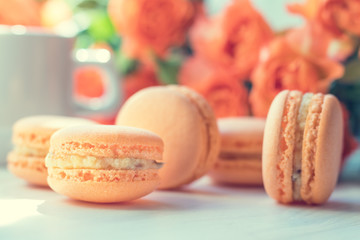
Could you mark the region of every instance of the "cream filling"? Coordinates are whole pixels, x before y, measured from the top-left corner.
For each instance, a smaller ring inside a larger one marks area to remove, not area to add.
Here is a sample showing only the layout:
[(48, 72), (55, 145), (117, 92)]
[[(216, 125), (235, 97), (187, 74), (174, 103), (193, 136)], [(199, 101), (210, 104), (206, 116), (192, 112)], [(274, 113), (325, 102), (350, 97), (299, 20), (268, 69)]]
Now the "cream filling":
[(46, 156), (48, 152), (48, 148), (33, 148), (26, 146), (20, 145), (16, 145), (14, 148), (14, 152), (17, 154), (25, 156), (29, 156), (44, 157)]
[(301, 170), (302, 160), (302, 150), (304, 133), (305, 129), (306, 119), (308, 114), (309, 108), (313, 95), (312, 93), (307, 93), (303, 95), (296, 121), (295, 144), (293, 164), (292, 182), (293, 184), (293, 197), (294, 201), (300, 201), (302, 200), (300, 192), (301, 188), (301, 174), (302, 168)]
[(91, 156), (68, 155), (60, 158), (54, 158), (52, 154), (48, 154), (45, 160), (46, 167), (52, 167), (64, 169), (106, 169), (129, 170), (137, 170), (158, 169), (162, 167), (162, 163), (156, 162), (155, 160), (151, 160), (128, 158), (102, 158)]

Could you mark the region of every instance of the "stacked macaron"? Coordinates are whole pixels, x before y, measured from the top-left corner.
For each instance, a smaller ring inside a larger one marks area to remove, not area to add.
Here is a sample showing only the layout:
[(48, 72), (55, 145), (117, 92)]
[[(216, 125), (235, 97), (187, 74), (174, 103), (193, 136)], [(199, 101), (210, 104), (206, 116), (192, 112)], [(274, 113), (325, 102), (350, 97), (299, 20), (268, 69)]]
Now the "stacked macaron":
[(263, 136), (265, 124), (265, 120), (263, 119), (250, 117), (234, 117), (230, 118), (223, 118), (218, 120), (218, 125), (221, 137), (221, 147), (219, 157), (215, 164), (214, 168), (208, 173), (214, 181), (218, 183), (243, 185), (260, 186), (262, 185), (262, 173), (261, 168), (262, 164), (261, 160)]
[(55, 116), (47, 116), (36, 116), (26, 117), (19, 120), (14, 124), (12, 140), (15, 148), (9, 153), (7, 158), (9, 171), (15, 175), (33, 184), (43, 186), (47, 186), (47, 170), (45, 166), (45, 158), (48, 152), (50, 145), (50, 139), (53, 133), (62, 128), (75, 125), (94, 124), (94, 122), (85, 119)]

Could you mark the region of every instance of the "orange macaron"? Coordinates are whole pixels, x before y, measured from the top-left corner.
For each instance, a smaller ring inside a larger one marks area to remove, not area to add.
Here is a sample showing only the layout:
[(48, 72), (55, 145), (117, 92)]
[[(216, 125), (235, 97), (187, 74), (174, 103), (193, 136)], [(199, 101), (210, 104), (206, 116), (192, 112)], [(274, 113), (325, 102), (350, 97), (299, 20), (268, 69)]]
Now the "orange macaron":
[(164, 166), (159, 172), (161, 179), (159, 189), (171, 189), (178, 188), (195, 180), (206, 174), (214, 164), (219, 152), (220, 139), (215, 116), (210, 106), (203, 97), (188, 88), (180, 86), (161, 86), (147, 88), (138, 92), (128, 99), (123, 106), (118, 115), (116, 121), (116, 125), (130, 126), (137, 127), (149, 130), (159, 135), (164, 140), (164, 154), (163, 158)]
[(221, 138), (221, 145), (219, 157), (215, 164), (214, 168), (209, 173), (210, 177), (217, 183), (232, 184), (242, 185), (261, 186), (262, 184), (262, 176), (261, 165), (263, 136), (265, 124), (265, 119), (250, 117), (233, 117), (229, 118), (222, 118), (218, 120), (218, 125)]
[(103, 203), (130, 201), (146, 195), (152, 192), (158, 185), (160, 181), (158, 171), (162, 164), (157, 162), (162, 160), (163, 146), (163, 142), (160, 137), (153, 133), (142, 129), (128, 127), (98, 125), (94, 126), (86, 126), (65, 128), (58, 131), (52, 136), (49, 152), (46, 158), (46, 165), (48, 169), (48, 181), (49, 185), (54, 191), (74, 199), (92, 202)]
[(45, 157), (48, 152), (50, 144), (50, 138), (55, 131), (68, 126), (88, 124), (94, 124), (96, 123), (86, 119), (58, 116), (40, 115), (38, 116), (31, 116), (20, 119), (14, 123), (12, 139), (15, 148), (7, 155), (8, 168), (10, 172), (32, 184), (43, 186), (47, 186), (47, 170), (45, 166)]
[(269, 196), (281, 203), (303, 202), (309, 204), (321, 204), (327, 201), (336, 186), (340, 166), (342, 149), (343, 129), (342, 111), (339, 102), (333, 95), (317, 93), (302, 93), (298, 91), (290, 91), (286, 90), (278, 94), (272, 102), (267, 118), (264, 135), (263, 152), (263, 176), (265, 189)]

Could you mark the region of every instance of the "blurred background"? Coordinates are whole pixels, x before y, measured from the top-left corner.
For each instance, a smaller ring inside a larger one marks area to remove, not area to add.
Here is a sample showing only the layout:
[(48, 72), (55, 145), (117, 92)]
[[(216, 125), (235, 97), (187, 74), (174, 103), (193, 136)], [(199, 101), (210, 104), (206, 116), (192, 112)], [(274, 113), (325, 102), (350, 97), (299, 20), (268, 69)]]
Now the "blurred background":
[[(0, 2), (0, 24), (13, 26), (20, 25), (45, 29), (56, 34), (75, 38), (75, 50), (86, 49), (99, 49), (108, 51), (112, 58), (119, 85), (117, 90), (119, 106), (112, 114), (94, 114), (88, 116), (101, 123), (112, 124), (122, 103), (134, 93), (146, 87), (167, 84), (181, 84), (192, 88), (205, 97), (213, 108), (217, 117), (242, 116), (252, 116), (265, 118), (271, 102), (277, 93), (285, 89), (295, 89), (305, 92), (319, 92), (335, 94), (342, 103), (345, 123), (344, 134), (344, 160), (357, 148), (356, 137), (360, 138), (360, 63), (359, 59), (360, 13), (359, 1), (277, 0), (136, 0), (12, 0)], [(101, 99), (108, 90), (107, 81), (108, 76), (97, 66), (85, 66), (73, 72), (73, 96), (78, 101), (97, 103), (96, 99)]]

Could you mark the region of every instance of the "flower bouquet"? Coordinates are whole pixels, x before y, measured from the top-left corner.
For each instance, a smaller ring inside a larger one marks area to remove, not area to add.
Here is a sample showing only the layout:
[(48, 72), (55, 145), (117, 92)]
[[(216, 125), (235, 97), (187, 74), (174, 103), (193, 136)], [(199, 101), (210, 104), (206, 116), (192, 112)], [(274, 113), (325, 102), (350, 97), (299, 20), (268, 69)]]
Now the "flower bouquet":
[[(345, 120), (345, 143), (344, 156), (348, 156), (357, 145), (354, 135), (360, 136), (360, 67), (359, 50), (360, 28), (360, 2), (356, 0), (305, 0), (284, 6), (290, 13), (300, 15), (303, 19), (303, 25), (280, 32), (275, 32), (250, 0), (230, 0), (226, 6), (214, 15), (208, 14), (205, 0), (98, 0), (64, 1), (58, 0), (34, 1), (40, 5), (28, 12), (16, 21), (4, 12), (0, 12), (0, 20), (6, 24), (23, 24), (28, 22), (54, 28), (62, 25), (69, 20), (77, 25), (77, 46), (82, 48), (93, 47), (104, 47), (112, 51), (116, 58), (117, 68), (121, 74), (122, 88), (127, 98), (140, 89), (151, 86), (163, 84), (182, 84), (194, 89), (204, 96), (213, 108), (217, 117), (246, 116), (266, 117), (270, 104), (277, 93), (285, 89), (313, 92), (332, 93), (343, 102), (343, 116)], [(90, 89), (91, 81), (85, 80), (78, 88)], [(30, 1), (16, 0), (11, 2), (28, 5)], [(39, 19), (34, 18), (38, 10), (41, 14)], [(96, 80), (92, 87), (100, 86)], [(88, 76), (92, 74), (80, 74), (80, 76)], [(68, 8), (60, 7), (67, 3)], [(58, 14), (51, 14), (56, 9)], [(63, 15), (58, 13), (61, 8)]]

